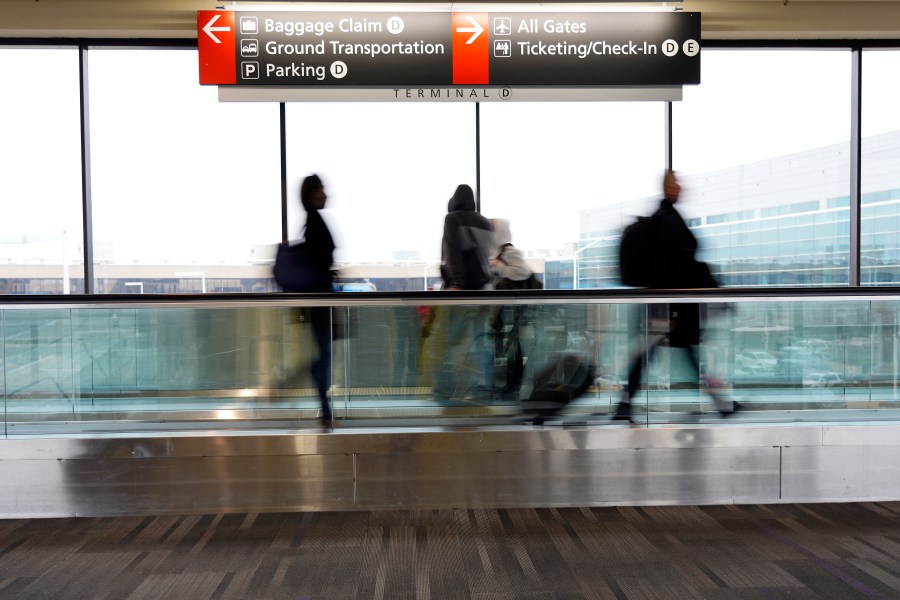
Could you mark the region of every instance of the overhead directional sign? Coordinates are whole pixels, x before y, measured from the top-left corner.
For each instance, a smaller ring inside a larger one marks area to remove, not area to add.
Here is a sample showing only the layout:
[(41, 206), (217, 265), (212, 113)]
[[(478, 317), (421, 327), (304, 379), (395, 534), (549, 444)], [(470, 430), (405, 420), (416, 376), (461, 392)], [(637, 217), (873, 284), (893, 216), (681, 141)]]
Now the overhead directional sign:
[(225, 85), (362, 87), (367, 86), (667, 86), (700, 83), (700, 13), (679, 12), (500, 13), (476, 12), (252, 12), (219, 10), (198, 12), (198, 40), (201, 84)]

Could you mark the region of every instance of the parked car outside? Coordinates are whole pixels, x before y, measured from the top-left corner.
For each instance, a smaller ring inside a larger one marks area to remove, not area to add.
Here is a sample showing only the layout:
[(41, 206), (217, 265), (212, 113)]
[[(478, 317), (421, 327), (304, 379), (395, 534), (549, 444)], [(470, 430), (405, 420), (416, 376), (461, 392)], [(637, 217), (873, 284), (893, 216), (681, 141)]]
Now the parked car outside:
[(625, 389), (627, 382), (615, 376), (607, 374), (603, 374), (595, 378), (594, 383), (598, 389), (606, 391), (610, 390), (615, 391), (620, 391)]
[(834, 372), (815, 372), (804, 375), (803, 380), (804, 387), (832, 387), (844, 385), (844, 379), (841, 374)]
[(771, 354), (763, 350), (754, 350), (750, 351), (745, 351), (738, 354), (735, 361), (737, 367), (743, 369), (760, 370), (772, 370), (778, 365), (778, 360)]

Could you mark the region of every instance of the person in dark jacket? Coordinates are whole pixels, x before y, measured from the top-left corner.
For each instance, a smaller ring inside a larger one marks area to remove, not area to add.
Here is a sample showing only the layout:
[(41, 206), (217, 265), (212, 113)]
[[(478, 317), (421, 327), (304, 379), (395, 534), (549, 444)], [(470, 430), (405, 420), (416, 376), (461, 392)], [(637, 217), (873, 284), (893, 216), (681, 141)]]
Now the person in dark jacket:
[(319, 211), (325, 207), (327, 199), (323, 182), (318, 175), (312, 174), (304, 179), (301, 184), (300, 193), (301, 203), (307, 214), (303, 235), (306, 244), (310, 251), (311, 260), (316, 268), (327, 274), (319, 290), (312, 290), (316, 292), (328, 292), (332, 291), (333, 278), (332, 274), (333, 256), (335, 245), (331, 234)]
[[(313, 266), (323, 272), (323, 282), (320, 289), (311, 292), (331, 292), (333, 280), (332, 269), (335, 245), (331, 234), (319, 211), (325, 207), (327, 199), (323, 182), (318, 175), (313, 174), (303, 179), (300, 189), (300, 197), (301, 203), (307, 214), (304, 232), (305, 242), (309, 250)], [(318, 357), (310, 364), (310, 373), (316, 385), (321, 405), (320, 419), (323, 426), (329, 428), (332, 424), (332, 412), (327, 395), (330, 385), (332, 350), (332, 312), (329, 306), (315, 306), (310, 309), (309, 316), (313, 334), (318, 350)]]
[[(675, 172), (668, 169), (663, 178), (663, 198), (652, 218), (657, 245), (654, 250), (655, 261), (652, 279), (653, 287), (661, 289), (686, 289), (713, 288), (718, 286), (707, 265), (695, 257), (698, 247), (698, 242), (675, 206), (679, 201), (681, 188)], [(639, 388), (643, 370), (657, 348), (667, 340), (669, 347), (684, 349), (698, 384), (712, 397), (721, 416), (727, 416), (742, 408), (739, 403), (726, 400), (716, 389), (710, 386), (708, 377), (701, 378), (698, 346), (701, 340), (700, 315), (700, 305), (696, 303), (678, 303), (669, 305), (651, 305), (650, 312), (657, 307), (666, 309), (669, 326), (668, 333), (643, 350), (633, 359), (629, 371), (625, 397), (618, 405), (613, 420), (632, 420), (631, 400)]]
[[(487, 313), (484, 306), (460, 305), (441, 307), (436, 313), (431, 339), (432, 383), (434, 398), (440, 402), (452, 402), (458, 400), (472, 400), (487, 393), (492, 375), (492, 349), (488, 348), (486, 332)], [(490, 289), (491, 274), (490, 259), (493, 253), (491, 222), (477, 212), (474, 193), (470, 185), (460, 184), (448, 203), (448, 212), (444, 220), (441, 257), (441, 272), (444, 290), (477, 290)]]
[(443, 290), (473, 290), (488, 289), (491, 278), (491, 271), (489, 261), (493, 253), (491, 224), (489, 220), (477, 212), (474, 194), (472, 188), (465, 184), (461, 184), (456, 189), (448, 204), (448, 212), (444, 221), (441, 258), (441, 274), (444, 281)]

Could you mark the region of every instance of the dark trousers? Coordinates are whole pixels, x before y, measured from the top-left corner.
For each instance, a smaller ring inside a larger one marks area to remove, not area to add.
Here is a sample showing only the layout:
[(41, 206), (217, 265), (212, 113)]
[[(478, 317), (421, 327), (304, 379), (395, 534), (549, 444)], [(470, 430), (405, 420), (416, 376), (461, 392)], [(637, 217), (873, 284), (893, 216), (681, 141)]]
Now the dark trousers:
[(713, 399), (719, 411), (729, 411), (731, 407), (727, 401), (701, 382), (700, 375), (699, 345), (700, 341), (700, 305), (691, 303), (670, 305), (668, 315), (670, 327), (668, 334), (639, 353), (632, 362), (629, 371), (625, 399), (620, 402), (617, 412), (620, 415), (631, 415), (631, 399), (639, 390), (643, 370), (663, 341), (668, 339), (670, 348), (683, 348), (692, 370), (692, 379), (698, 382), (698, 387), (702, 387)]
[(311, 363), (310, 368), (311, 375), (316, 385), (321, 404), (323, 416), (330, 415), (331, 410), (328, 402), (327, 393), (330, 386), (332, 355), (332, 316), (330, 307), (311, 307), (310, 312), (310, 319), (314, 338), (318, 348), (318, 357)]
[[(644, 351), (633, 361), (629, 371), (626, 391), (627, 393), (627, 401), (628, 403), (638, 390), (640, 385), (643, 370), (665, 338), (653, 344)], [(700, 366), (697, 346), (688, 346), (683, 348), (685, 352), (692, 369), (692, 374), (695, 380), (699, 381), (699, 376)]]

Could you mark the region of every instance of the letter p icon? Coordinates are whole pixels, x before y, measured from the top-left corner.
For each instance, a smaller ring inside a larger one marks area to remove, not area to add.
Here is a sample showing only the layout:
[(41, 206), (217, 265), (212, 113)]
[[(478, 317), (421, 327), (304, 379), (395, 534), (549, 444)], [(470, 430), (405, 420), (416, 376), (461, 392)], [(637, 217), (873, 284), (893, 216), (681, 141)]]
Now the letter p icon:
[(242, 79), (259, 79), (259, 71), (258, 62), (246, 61), (241, 63), (242, 71)]

